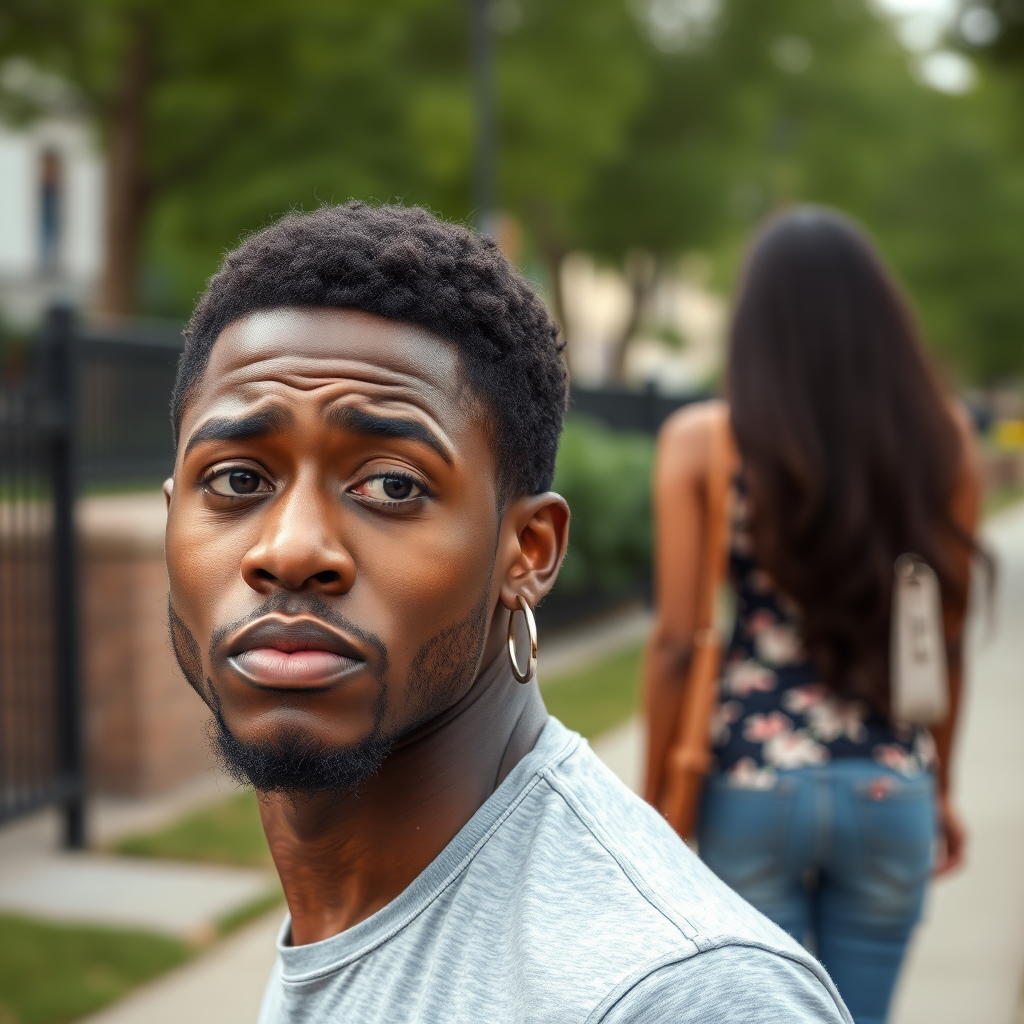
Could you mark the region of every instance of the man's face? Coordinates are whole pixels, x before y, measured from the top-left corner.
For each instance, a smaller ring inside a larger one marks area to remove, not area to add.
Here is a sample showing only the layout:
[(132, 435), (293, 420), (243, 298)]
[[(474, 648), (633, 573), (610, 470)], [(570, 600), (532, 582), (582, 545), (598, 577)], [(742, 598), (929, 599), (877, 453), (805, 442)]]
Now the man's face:
[[(497, 584), (492, 578), (499, 527), (495, 463), (482, 406), (463, 387), (460, 363), (454, 347), (418, 329), (365, 314), (340, 310), (279, 310), (252, 315), (224, 329), (182, 421), (166, 537), (173, 641), (185, 675), (215, 711), (229, 746), (252, 753), (264, 788), (317, 788), (319, 784), (274, 763), (275, 755), (309, 763), (310, 755), (341, 756), (340, 776), (322, 779), (318, 788), (329, 788), (372, 769), (391, 743), (458, 700), (473, 682), (497, 599)], [(344, 758), (352, 751), (362, 752), (355, 772)]]

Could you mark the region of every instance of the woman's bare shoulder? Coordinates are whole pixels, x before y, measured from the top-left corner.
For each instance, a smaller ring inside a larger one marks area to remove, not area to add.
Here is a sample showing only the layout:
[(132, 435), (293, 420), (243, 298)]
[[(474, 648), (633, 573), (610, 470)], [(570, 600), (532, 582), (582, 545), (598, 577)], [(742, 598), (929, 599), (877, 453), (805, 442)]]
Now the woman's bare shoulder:
[(716, 429), (722, 421), (728, 419), (729, 411), (727, 403), (719, 399), (686, 404), (667, 418), (659, 433), (659, 441), (693, 441), (706, 439), (712, 430)]
[(712, 434), (730, 416), (727, 403), (720, 400), (711, 400), (686, 405), (671, 415), (662, 426), (658, 439), (658, 458), (661, 468), (674, 476), (684, 474), (690, 476), (705, 473), (709, 466)]
[(961, 448), (961, 473), (971, 473), (980, 461), (980, 454), (975, 423), (968, 408), (961, 401), (954, 399), (949, 404), (949, 410), (956, 428)]

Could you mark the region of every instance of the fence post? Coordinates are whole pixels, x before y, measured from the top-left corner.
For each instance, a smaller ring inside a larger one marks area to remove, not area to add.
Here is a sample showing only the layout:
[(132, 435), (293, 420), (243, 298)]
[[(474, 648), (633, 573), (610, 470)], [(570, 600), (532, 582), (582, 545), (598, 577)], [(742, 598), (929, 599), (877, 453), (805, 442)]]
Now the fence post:
[(78, 548), (74, 514), (78, 485), (77, 443), (78, 421), (78, 361), (73, 312), (68, 306), (60, 305), (51, 308), (48, 314), (47, 331), (51, 361), (51, 384), (58, 420), (52, 443), (54, 522), (54, 588), (55, 604), (57, 689), (59, 697), (58, 738), (62, 775), (70, 786), (65, 802), (64, 843), (68, 848), (81, 849), (86, 845), (84, 731), (80, 664)]

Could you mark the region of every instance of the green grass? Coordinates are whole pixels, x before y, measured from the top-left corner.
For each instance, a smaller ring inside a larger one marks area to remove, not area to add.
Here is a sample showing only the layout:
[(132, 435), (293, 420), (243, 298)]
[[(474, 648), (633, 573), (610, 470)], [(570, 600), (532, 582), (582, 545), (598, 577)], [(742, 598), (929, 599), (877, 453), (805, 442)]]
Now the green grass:
[(158, 831), (126, 837), (114, 845), (114, 851), (120, 855), (240, 865), (254, 867), (270, 867), (272, 862), (260, 821), (255, 794), (251, 791), (244, 791), (197, 810), (168, 827)]
[(46, 923), (9, 915), (0, 915), (0, 1024), (65, 1024), (111, 1003), (139, 984), (186, 961), (193, 954), (189, 946), (180, 940), (144, 932)]
[(983, 519), (987, 519), (1008, 508), (1024, 500), (1024, 486), (1016, 485), (995, 490), (985, 495), (983, 503)]
[(283, 890), (279, 887), (275, 887), (264, 895), (253, 900), (219, 919), (216, 923), (217, 932), (219, 936), (227, 935), (260, 916), (268, 912), (283, 902), (284, 898)]
[(565, 725), (590, 739), (628, 719), (639, 709), (641, 644), (635, 644), (603, 657), (577, 670), (543, 681), (542, 691), (547, 710)]

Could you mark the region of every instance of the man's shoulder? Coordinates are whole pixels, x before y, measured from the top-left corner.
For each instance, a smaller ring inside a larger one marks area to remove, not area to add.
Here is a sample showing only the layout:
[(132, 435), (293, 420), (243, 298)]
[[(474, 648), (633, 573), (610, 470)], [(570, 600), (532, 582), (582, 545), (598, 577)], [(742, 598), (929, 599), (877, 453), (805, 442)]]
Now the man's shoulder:
[[(651, 1024), (746, 1019), (703, 1014), (707, 993), (726, 993), (736, 1007), (758, 1002), (758, 987), (772, 988), (763, 1005), (785, 1012), (750, 1017), (755, 1024), (849, 1023), (825, 975), (806, 953), (714, 878), (658, 816), (609, 772), (580, 738), (551, 719), (534, 751), (525, 757), (454, 842), (395, 902), (347, 932), (309, 947), (284, 948), (261, 1017), (262, 1024), (351, 1018), (379, 1024), (418, 1021), (536, 1020), (580, 1024), (624, 1022)], [(819, 1014), (788, 1012), (799, 1005), (834, 1007)], [(673, 1017), (658, 1016), (662, 1005), (685, 1007)]]
[[(683, 979), (713, 980), (747, 990), (739, 963), (759, 964), (780, 983), (783, 1001), (788, 984), (817, 991), (825, 1004), (835, 1005), (835, 991), (821, 967), (801, 947), (716, 878), (655, 811), (619, 781), (583, 741), (537, 770), (538, 783), (502, 828), (510, 828), (507, 848), (520, 850), (516, 869), (521, 903), (515, 913), (530, 921), (530, 929), (550, 936), (545, 948), (574, 971), (594, 972), (592, 992), (605, 986), (609, 1004), (620, 997), (629, 1005), (628, 992), (649, 977), (660, 979), (654, 987), (690, 988)], [(837, 1009), (834, 1020), (844, 1020)]]
[[(615, 902), (628, 903), (637, 929), (648, 929), (656, 919), (666, 923), (668, 930), (703, 950), (730, 936), (759, 944), (783, 944), (787, 950), (803, 951), (792, 940), (719, 880), (674, 832), (662, 816), (626, 787), (597, 757), (584, 741), (567, 756), (539, 770), (546, 795), (537, 798), (549, 805), (537, 823), (535, 842), (559, 844), (571, 842), (594, 875), (594, 886), (584, 898), (595, 901), (607, 899), (609, 887), (621, 894)], [(562, 876), (562, 884), (577, 888), (584, 879)], [(604, 863), (611, 870), (595, 870)]]
[(690, 1022), (702, 1024), (731, 1024), (737, 1020), (749, 1024), (852, 1024), (852, 1019), (829, 980), (800, 962), (757, 947), (721, 946), (688, 959), (665, 964), (610, 993), (590, 1018), (603, 1024), (678, 1024)]

